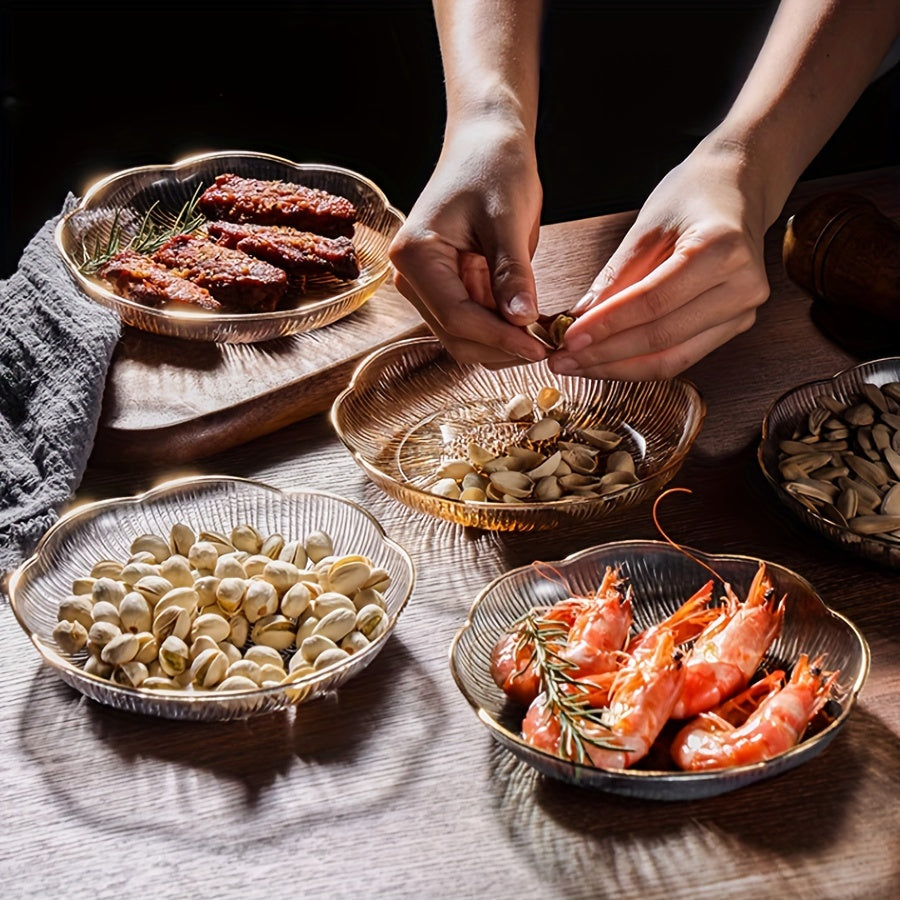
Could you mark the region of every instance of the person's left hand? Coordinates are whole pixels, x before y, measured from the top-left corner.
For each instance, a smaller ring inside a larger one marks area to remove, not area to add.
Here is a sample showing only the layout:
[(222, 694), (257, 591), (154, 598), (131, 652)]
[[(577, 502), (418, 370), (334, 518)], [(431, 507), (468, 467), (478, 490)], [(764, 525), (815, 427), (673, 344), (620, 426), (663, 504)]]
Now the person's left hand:
[(701, 146), (659, 183), (642, 207), (635, 222), (582, 299), (569, 311), (577, 317), (566, 333), (562, 347), (550, 356), (550, 368), (557, 373), (631, 380), (647, 380), (673, 377), (754, 324), (757, 309), (770, 296), (763, 255), (766, 224), (761, 201), (745, 179), (746, 166), (720, 152), (708, 153)]

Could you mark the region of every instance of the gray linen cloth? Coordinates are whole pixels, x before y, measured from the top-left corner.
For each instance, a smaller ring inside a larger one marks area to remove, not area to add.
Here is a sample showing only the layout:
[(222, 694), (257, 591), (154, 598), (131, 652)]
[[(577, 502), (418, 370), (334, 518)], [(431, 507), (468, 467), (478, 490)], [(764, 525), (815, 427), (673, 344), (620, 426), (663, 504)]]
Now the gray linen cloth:
[(43, 225), (25, 249), (16, 272), (0, 284), (0, 581), (32, 552), (43, 533), (51, 526), (82, 480), (96, 434), (106, 376), (122, 329), (118, 315), (86, 297), (74, 283), (56, 249), (53, 236), (58, 219), (77, 203), (70, 193), (60, 214)]

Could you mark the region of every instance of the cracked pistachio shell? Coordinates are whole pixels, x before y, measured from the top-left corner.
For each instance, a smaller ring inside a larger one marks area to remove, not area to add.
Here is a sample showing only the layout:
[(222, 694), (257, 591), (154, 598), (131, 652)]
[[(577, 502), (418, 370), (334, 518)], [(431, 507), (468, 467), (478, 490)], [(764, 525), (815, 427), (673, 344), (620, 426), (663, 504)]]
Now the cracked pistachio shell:
[(515, 395), (506, 403), (504, 411), (507, 418), (513, 421), (520, 421), (532, 418), (533, 412), (533, 401), (532, 397), (524, 393), (519, 393)]
[(233, 675), (226, 678), (214, 687), (215, 692), (226, 692), (252, 690), (258, 689), (259, 685), (251, 679), (242, 675)]
[(121, 624), (117, 607), (108, 601), (99, 601), (94, 603), (91, 610), (93, 621), (105, 621), (114, 624), (119, 628)]
[(173, 590), (173, 586), (168, 580), (157, 574), (152, 575), (144, 575), (135, 582), (133, 586), (133, 590), (137, 591), (143, 595), (153, 607), (169, 592)]
[(98, 561), (93, 565), (90, 573), (92, 578), (108, 577), (117, 580), (121, 580), (121, 574), (124, 567), (123, 563), (116, 560), (104, 559)]
[(259, 553), (263, 540), (262, 536), (256, 528), (249, 524), (241, 524), (236, 526), (232, 529), (230, 537), (231, 543), (236, 549), (252, 554)]
[(210, 649), (219, 649), (218, 642), (208, 635), (200, 635), (189, 643), (189, 657), (192, 662), (202, 651)]
[(203, 635), (210, 636), (215, 642), (226, 640), (231, 632), (231, 626), (227, 619), (215, 613), (205, 613), (198, 616), (191, 625), (190, 635), (193, 641)]
[(158, 566), (158, 574), (163, 577), (175, 587), (192, 587), (194, 582), (194, 577), (189, 563), (186, 557), (179, 554), (172, 554)]
[(190, 634), (191, 616), (185, 608), (177, 606), (171, 606), (155, 616), (151, 630), (157, 640), (164, 643), (169, 636), (174, 636), (183, 640)]
[(248, 679), (253, 682), (257, 686), (262, 683), (262, 675), (261, 666), (252, 660), (244, 659), (240, 659), (230, 664), (226, 672), (226, 679), (238, 676)]
[(93, 607), (93, 602), (89, 594), (71, 594), (60, 601), (57, 612), (57, 621), (78, 621), (88, 630), (94, 621), (92, 613)]
[(203, 651), (191, 662), (190, 670), (192, 682), (200, 687), (209, 688), (214, 686), (223, 680), (229, 664), (226, 656), (217, 646)]
[(308, 585), (308, 584), (298, 581), (287, 590), (282, 597), (280, 606), (282, 614), (293, 619), (298, 619), (309, 609), (313, 594)]
[(120, 580), (130, 590), (142, 577), (149, 576), (154, 576), (158, 574), (158, 567), (148, 563), (138, 562), (130, 562), (123, 566), (120, 576)]
[(271, 614), (263, 617), (254, 624), (251, 630), (251, 638), (257, 644), (262, 644), (278, 650), (285, 650), (294, 643), (296, 632), (293, 622), (288, 618), (279, 614)]
[(159, 644), (155, 636), (152, 633), (144, 631), (137, 634), (138, 644), (138, 649), (135, 655), (134, 659), (139, 662), (149, 665), (158, 659)]
[(326, 587), (330, 590), (350, 596), (366, 584), (371, 574), (372, 568), (371, 562), (366, 557), (358, 555), (352, 555), (339, 558), (333, 562), (327, 571)]
[(54, 639), (62, 652), (72, 654), (78, 652), (87, 645), (88, 637), (88, 631), (80, 622), (76, 621), (63, 620), (58, 622), (52, 633)]
[(388, 619), (385, 610), (373, 604), (370, 604), (362, 608), (357, 614), (355, 624), (355, 628), (371, 640), (373, 640), (385, 631), (387, 627)]
[(241, 610), (249, 622), (253, 623), (265, 616), (273, 614), (279, 609), (279, 596), (274, 586), (263, 577), (252, 578), (247, 582), (242, 603)]
[(230, 665), (233, 663), (242, 659), (242, 652), (240, 648), (233, 643), (230, 635), (228, 639), (218, 642), (218, 648), (227, 656)]
[(315, 530), (307, 535), (304, 543), (308, 557), (315, 564), (325, 557), (332, 555), (335, 551), (331, 537), (323, 531), (319, 530)]
[(345, 594), (334, 591), (326, 591), (313, 598), (310, 608), (311, 614), (317, 618), (320, 619), (336, 609), (355, 610), (355, 606), (353, 600)]
[(92, 624), (88, 632), (88, 648), (91, 653), (98, 656), (103, 648), (115, 637), (122, 633), (120, 628), (116, 624), (105, 621), (99, 621)]
[(363, 584), (363, 588), (373, 588), (383, 594), (391, 582), (391, 577), (388, 571), (382, 567), (375, 567), (371, 569), (370, 575), (366, 582)]
[(266, 566), (272, 561), (271, 558), (262, 554), (255, 554), (246, 558), (243, 562), (243, 564), (247, 579), (262, 576)]
[(140, 687), (149, 675), (147, 667), (144, 663), (136, 660), (132, 660), (114, 667), (111, 678), (115, 683), (128, 687)]
[(169, 537), (171, 549), (176, 553), (182, 556), (187, 557), (190, 548), (196, 540), (195, 534), (192, 528), (186, 524), (181, 522), (177, 522), (171, 527)]
[(299, 646), (299, 650), (303, 659), (312, 664), (314, 664), (318, 656), (325, 651), (338, 648), (336, 643), (324, 634), (313, 634), (303, 640)]
[(128, 632), (124, 632), (112, 638), (103, 648), (100, 655), (101, 660), (113, 666), (119, 666), (134, 659), (140, 646), (139, 640), (135, 634)]
[(220, 580), (216, 588), (215, 594), (218, 605), (227, 613), (235, 613), (240, 609), (243, 602), (247, 581), (242, 577), (225, 577)]
[(238, 648), (242, 647), (246, 644), (249, 637), (251, 627), (248, 619), (244, 615), (239, 613), (233, 616), (229, 619), (229, 624), (231, 629), (228, 640)]
[(279, 652), (272, 647), (261, 645), (254, 645), (246, 650), (243, 657), (254, 662), (261, 666), (267, 664), (283, 665), (283, 661)]
[(235, 578), (246, 578), (246, 573), (243, 564), (242, 559), (233, 553), (226, 553), (218, 557), (212, 574), (219, 579), (230, 577)]
[(140, 685), (141, 688), (156, 690), (181, 690), (183, 687), (172, 679), (165, 676), (148, 676)]
[(109, 678), (113, 670), (112, 666), (102, 661), (99, 656), (90, 656), (85, 663), (84, 670), (87, 674), (93, 675), (105, 679)]
[(348, 659), (350, 656), (349, 652), (339, 647), (335, 647), (324, 651), (317, 656), (313, 665), (316, 670), (321, 670), (329, 666), (338, 664)]
[(165, 610), (171, 607), (178, 607), (186, 610), (192, 617), (197, 610), (200, 603), (199, 593), (195, 589), (188, 587), (173, 587), (160, 597), (153, 608), (154, 615), (158, 615)]
[(259, 551), (261, 555), (269, 557), (271, 559), (277, 559), (279, 555), (282, 551), (285, 545), (285, 539), (281, 534), (273, 533), (265, 538)]
[(71, 589), (73, 595), (91, 595), (92, 590), (95, 579), (94, 577), (79, 577), (72, 580)]
[(201, 541), (197, 540), (190, 548), (187, 555), (190, 565), (200, 573), (206, 575), (213, 573), (219, 555), (216, 547), (211, 541)]
[(304, 639), (312, 634), (319, 620), (315, 615), (307, 614), (298, 625), (295, 639), (298, 646)]
[(352, 599), (355, 609), (360, 610), (365, 606), (371, 604), (376, 605), (383, 609), (386, 609), (386, 602), (382, 593), (374, 588), (363, 588), (355, 593)]
[(95, 604), (101, 601), (106, 601), (117, 607), (127, 592), (126, 586), (120, 581), (105, 576), (95, 580), (91, 592), (91, 596)]
[(132, 542), (130, 546), (130, 551), (133, 556), (139, 553), (150, 553), (158, 564), (168, 558), (171, 554), (171, 549), (168, 540), (159, 535), (148, 533), (137, 536)]
[(144, 595), (136, 591), (129, 591), (122, 599), (119, 605), (119, 616), (122, 629), (136, 633), (149, 631), (152, 624), (152, 612), (151, 607)]
[(340, 648), (351, 654), (359, 651), (367, 647), (370, 643), (369, 639), (360, 631), (354, 629), (341, 640), (339, 644)]
[(286, 543), (279, 554), (278, 559), (282, 561), (290, 563), (299, 569), (303, 569), (307, 565), (308, 559), (305, 547), (302, 542), (298, 540), (294, 540)]
[(300, 570), (293, 563), (273, 558), (264, 568), (261, 577), (272, 585), (280, 596), (300, 579)]
[(313, 636), (321, 634), (329, 638), (337, 644), (343, 638), (355, 628), (358, 614), (354, 606), (350, 609), (344, 608), (336, 608), (320, 618), (313, 630)]
[(162, 669), (166, 674), (173, 677), (185, 672), (188, 668), (189, 658), (189, 649), (185, 641), (173, 634), (168, 636), (163, 642), (159, 650), (159, 662)]

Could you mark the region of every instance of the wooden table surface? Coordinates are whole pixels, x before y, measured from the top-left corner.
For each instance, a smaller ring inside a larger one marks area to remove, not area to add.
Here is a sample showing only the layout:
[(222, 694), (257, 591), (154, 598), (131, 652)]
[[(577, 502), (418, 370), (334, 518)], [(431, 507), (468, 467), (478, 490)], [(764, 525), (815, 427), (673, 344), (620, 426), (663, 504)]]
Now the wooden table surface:
[[(784, 564), (810, 579), (827, 604), (853, 620), (873, 651), (870, 677), (846, 726), (824, 753), (797, 769), (717, 798), (679, 803), (640, 801), (577, 788), (536, 775), (492, 740), (456, 688), (448, 666), (448, 647), (478, 591), (503, 570), (620, 538), (657, 538), (648, 503), (597, 524), (528, 535), (476, 532), (413, 514), (373, 486), (344, 450), (321, 414), (189, 466), (128, 470), (91, 463), (76, 500), (135, 493), (187, 471), (254, 477), (285, 489), (302, 485), (334, 491), (364, 504), (411, 554), (419, 572), (413, 595), (382, 655), (335, 696), (287, 713), (224, 724), (183, 724), (118, 712), (85, 700), (43, 666), (8, 608), (0, 608), (3, 672), (0, 687), (2, 810), (0, 817), (0, 894), (6, 897), (127, 898), (387, 897), (434, 898), (884, 898), (900, 896), (900, 573), (857, 559), (808, 531), (779, 506), (757, 468), (755, 453), (762, 417), (771, 402), (792, 385), (829, 375), (859, 360), (824, 337), (810, 319), (810, 300), (785, 277), (779, 255), (784, 218), (769, 233), (772, 294), (754, 327), (688, 371), (710, 407), (702, 433), (672, 486), (690, 488), (665, 507), (666, 531), (681, 543), (710, 552), (738, 552)], [(544, 227), (537, 258), (541, 295), (555, 308), (578, 296), (622, 234), (632, 215), (615, 215)], [(866, 193), (890, 216), (900, 215), (900, 171), (892, 169), (798, 187), (786, 210), (837, 184)]]

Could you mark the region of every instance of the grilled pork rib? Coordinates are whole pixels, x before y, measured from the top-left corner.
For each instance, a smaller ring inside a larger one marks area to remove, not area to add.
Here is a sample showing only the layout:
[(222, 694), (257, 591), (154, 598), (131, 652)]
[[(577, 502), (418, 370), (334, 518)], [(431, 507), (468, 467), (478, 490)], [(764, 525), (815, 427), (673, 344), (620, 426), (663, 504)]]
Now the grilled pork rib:
[(239, 250), (278, 266), (291, 274), (312, 275), (326, 273), (344, 279), (356, 279), (361, 271), (352, 240), (345, 236), (332, 238), (286, 226), (273, 226), (215, 221), (207, 224), (207, 233), (221, 245)]
[(322, 190), (282, 181), (245, 178), (229, 173), (218, 175), (214, 183), (204, 191), (198, 199), (198, 207), (209, 219), (260, 224), (289, 226), (331, 237), (352, 236), (357, 214), (356, 207), (347, 199)]
[(167, 241), (153, 254), (153, 259), (172, 270), (175, 274), (205, 288), (224, 306), (240, 310), (273, 311), (288, 287), (288, 276), (282, 269), (235, 249), (228, 248), (204, 237), (191, 234), (178, 234)]
[(206, 289), (174, 273), (152, 258), (129, 249), (125, 249), (117, 253), (99, 270), (99, 274), (111, 284), (120, 295), (145, 305), (157, 307), (172, 303), (185, 303), (208, 310), (219, 310), (222, 306)]

